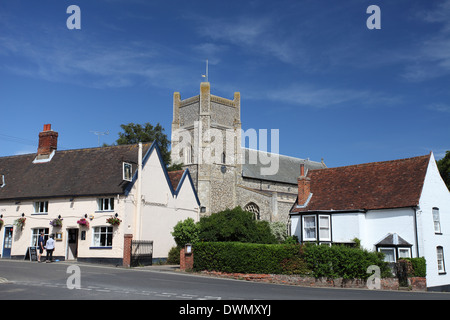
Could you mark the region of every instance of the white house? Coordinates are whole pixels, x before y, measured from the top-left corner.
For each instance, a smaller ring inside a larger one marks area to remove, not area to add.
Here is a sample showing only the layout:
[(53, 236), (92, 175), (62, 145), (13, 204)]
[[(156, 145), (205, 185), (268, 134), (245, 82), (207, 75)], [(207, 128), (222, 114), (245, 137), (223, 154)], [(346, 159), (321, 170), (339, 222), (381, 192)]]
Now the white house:
[(439, 173), (433, 153), (428, 155), (398, 160), (306, 171), (301, 167), (301, 175), (298, 179), (298, 198), (290, 212), (291, 234), (297, 236), (301, 242), (312, 241), (320, 243), (352, 243), (354, 238), (358, 238), (365, 249), (383, 251), (387, 261), (393, 262), (402, 257), (425, 257), (427, 265), (427, 290), (450, 291), (450, 276), (447, 272), (450, 267), (450, 194)]
[[(134, 240), (153, 240), (153, 260), (166, 258), (171, 247), (175, 245), (171, 232), (176, 223), (189, 217), (197, 221), (200, 204), (188, 171), (167, 172), (156, 142), (152, 143), (71, 150), (56, 150), (58, 133), (52, 130), (50, 125), (44, 125), (44, 131), (39, 134), (39, 145), (37, 154), (20, 155), (0, 158), (0, 218), (3, 222), (0, 232), (0, 250), (1, 258), (23, 259), (27, 256), (28, 248), (37, 245), (38, 235), (43, 231), (46, 237), (53, 233), (56, 237), (56, 246), (53, 259), (111, 263), (121, 265), (124, 255), (124, 243), (125, 235), (132, 235)], [(121, 221), (119, 225), (110, 224), (109, 218), (116, 218)], [(62, 226), (51, 225), (55, 219), (61, 219)], [(19, 219), (25, 220), (23, 226), (16, 225)]]

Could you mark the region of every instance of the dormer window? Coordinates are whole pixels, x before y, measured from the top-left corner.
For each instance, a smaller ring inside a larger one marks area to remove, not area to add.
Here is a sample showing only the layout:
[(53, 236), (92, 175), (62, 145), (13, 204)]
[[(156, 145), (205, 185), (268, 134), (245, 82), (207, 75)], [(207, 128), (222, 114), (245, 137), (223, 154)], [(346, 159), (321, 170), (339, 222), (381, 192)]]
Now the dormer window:
[(98, 211), (113, 211), (114, 209), (114, 198), (99, 198), (97, 199), (98, 205)]
[(123, 180), (128, 181), (132, 181), (132, 165), (129, 163), (123, 162)]

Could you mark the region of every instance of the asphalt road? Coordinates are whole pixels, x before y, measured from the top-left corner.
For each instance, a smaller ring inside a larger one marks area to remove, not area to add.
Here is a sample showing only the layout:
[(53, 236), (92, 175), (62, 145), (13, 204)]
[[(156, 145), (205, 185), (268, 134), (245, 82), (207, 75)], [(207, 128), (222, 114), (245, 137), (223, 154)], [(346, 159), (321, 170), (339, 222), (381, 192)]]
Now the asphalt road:
[(221, 279), (180, 272), (163, 271), (153, 267), (128, 269), (104, 266), (63, 262), (43, 263), (9, 260), (0, 260), (0, 300), (142, 300), (176, 300), (180, 303), (192, 303), (197, 300), (225, 300), (229, 301), (276, 300), (379, 300), (450, 300), (450, 293), (391, 291), (345, 289), (327, 288), (311, 288), (295, 286), (270, 284), (226, 279)]

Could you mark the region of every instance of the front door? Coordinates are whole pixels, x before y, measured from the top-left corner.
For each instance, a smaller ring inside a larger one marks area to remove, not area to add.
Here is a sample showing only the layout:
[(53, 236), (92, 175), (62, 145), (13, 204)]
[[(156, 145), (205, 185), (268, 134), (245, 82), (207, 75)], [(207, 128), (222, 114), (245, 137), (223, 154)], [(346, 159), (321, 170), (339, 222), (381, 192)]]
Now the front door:
[(4, 258), (10, 258), (11, 256), (12, 238), (13, 231), (13, 227), (5, 227), (4, 240), (2, 256)]
[(75, 229), (68, 229), (68, 237), (67, 260), (75, 260), (77, 259), (78, 239), (78, 228), (73, 228)]

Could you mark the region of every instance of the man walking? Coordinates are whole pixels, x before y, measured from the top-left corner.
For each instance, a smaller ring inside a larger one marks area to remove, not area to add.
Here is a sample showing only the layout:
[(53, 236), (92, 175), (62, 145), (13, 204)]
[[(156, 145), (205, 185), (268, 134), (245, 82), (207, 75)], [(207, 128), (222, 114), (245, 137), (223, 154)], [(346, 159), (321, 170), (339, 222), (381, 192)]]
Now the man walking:
[(53, 234), (52, 234), (47, 241), (45, 246), (47, 253), (46, 259), (46, 263), (52, 262), (52, 257), (55, 246), (55, 242), (53, 238)]

